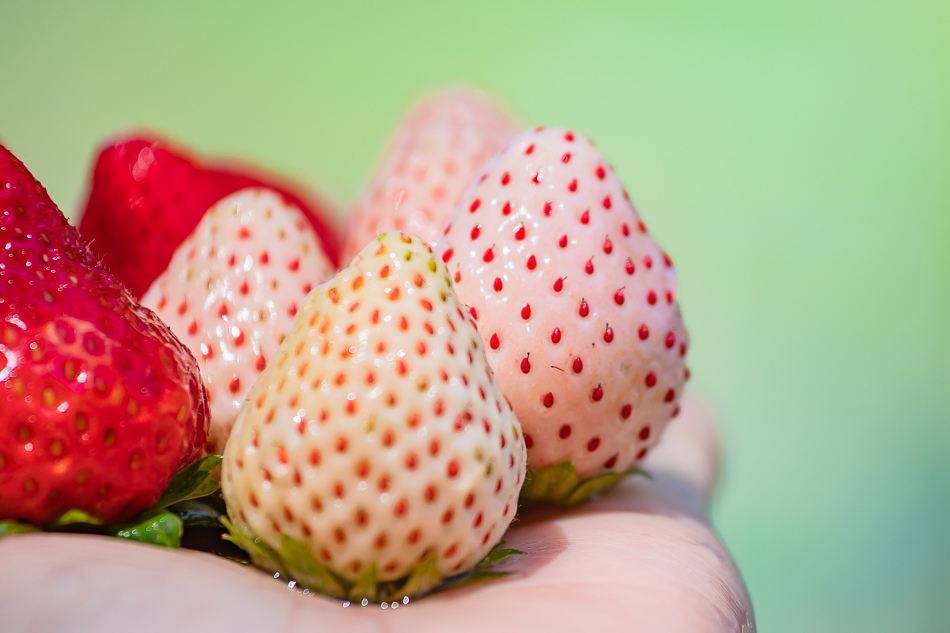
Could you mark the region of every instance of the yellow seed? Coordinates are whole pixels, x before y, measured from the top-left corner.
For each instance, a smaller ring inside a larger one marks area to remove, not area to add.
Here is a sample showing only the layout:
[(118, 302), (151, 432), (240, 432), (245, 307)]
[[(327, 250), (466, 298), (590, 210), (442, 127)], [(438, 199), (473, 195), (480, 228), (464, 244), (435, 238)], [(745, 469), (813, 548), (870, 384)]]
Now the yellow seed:
[(86, 416), (82, 413), (77, 413), (74, 422), (75, 427), (78, 432), (82, 432), (86, 430), (88, 425), (88, 421)]
[(88, 478), (88, 471), (84, 470), (78, 473), (76, 477), (76, 480), (78, 484), (83, 484)]
[(106, 446), (112, 446), (115, 442), (115, 434), (113, 430), (109, 429), (105, 431), (104, 444)]
[(26, 423), (21, 423), (18, 432), (18, 437), (21, 442), (27, 442), (30, 438), (30, 429)]
[(50, 453), (52, 457), (57, 458), (61, 456), (63, 452), (63, 445), (61, 441), (57, 439), (53, 439), (50, 445)]
[(44, 406), (49, 407), (53, 407), (55, 404), (55, 393), (51, 387), (47, 387), (43, 389), (42, 396)]

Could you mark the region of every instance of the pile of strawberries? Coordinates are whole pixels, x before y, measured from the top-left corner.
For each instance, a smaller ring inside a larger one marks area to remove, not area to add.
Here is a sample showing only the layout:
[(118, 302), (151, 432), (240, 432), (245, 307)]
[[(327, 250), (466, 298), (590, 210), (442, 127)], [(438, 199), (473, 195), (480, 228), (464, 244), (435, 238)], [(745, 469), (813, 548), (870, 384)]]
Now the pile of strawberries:
[(331, 595), (374, 600), (393, 595), (417, 595), (481, 566), (515, 517), (521, 499), (573, 505), (597, 494), (637, 467), (677, 412), (685, 381), (688, 338), (678, 309), (673, 263), (648, 232), (611, 166), (588, 139), (566, 129), (538, 128), (524, 131), (484, 96), (469, 91), (450, 91), (423, 101), (408, 114), (370, 185), (339, 232), (326, 209), (293, 186), (243, 165), (203, 163), (161, 139), (123, 138), (102, 150), (77, 232), (19, 160), (0, 145), (0, 443), (0, 520), (49, 527), (71, 512), (105, 523), (127, 521), (158, 504), (175, 473), (208, 453), (223, 455), (220, 478), (230, 539), (248, 550), (255, 563)]

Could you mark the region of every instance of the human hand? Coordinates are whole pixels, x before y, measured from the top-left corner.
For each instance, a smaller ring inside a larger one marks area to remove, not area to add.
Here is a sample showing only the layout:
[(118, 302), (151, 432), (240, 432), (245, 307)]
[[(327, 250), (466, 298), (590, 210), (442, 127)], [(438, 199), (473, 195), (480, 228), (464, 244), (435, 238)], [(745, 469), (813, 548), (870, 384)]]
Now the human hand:
[(397, 607), (349, 605), (323, 596), (304, 595), (260, 571), (197, 551), (167, 549), (96, 536), (41, 534), (0, 538), (0, 623), (4, 632), (86, 631), (107, 632), (198, 631), (202, 633), (248, 631), (291, 633), (310, 631), (454, 631), (558, 631), (565, 630), (677, 632), (755, 631), (752, 607), (738, 570), (708, 523), (707, 506), (719, 469), (718, 437), (711, 414), (694, 398), (686, 395), (680, 416), (671, 423), (661, 443), (643, 465), (653, 478), (630, 477), (601, 498), (576, 509), (537, 509), (517, 519), (505, 537), (505, 544), (526, 554), (504, 568), (510, 577), (439, 592)]

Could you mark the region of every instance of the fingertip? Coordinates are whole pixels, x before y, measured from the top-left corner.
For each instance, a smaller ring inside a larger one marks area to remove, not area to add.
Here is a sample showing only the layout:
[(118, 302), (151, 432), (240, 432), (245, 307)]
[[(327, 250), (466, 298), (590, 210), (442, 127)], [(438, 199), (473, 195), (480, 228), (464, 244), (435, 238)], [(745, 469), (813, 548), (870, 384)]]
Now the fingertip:
[(721, 466), (722, 454), (721, 438), (715, 416), (703, 398), (688, 390), (681, 401), (679, 415), (671, 421), (656, 448), (644, 461), (644, 469), (656, 477), (672, 478), (688, 488), (700, 506), (699, 510), (705, 513), (717, 482)]

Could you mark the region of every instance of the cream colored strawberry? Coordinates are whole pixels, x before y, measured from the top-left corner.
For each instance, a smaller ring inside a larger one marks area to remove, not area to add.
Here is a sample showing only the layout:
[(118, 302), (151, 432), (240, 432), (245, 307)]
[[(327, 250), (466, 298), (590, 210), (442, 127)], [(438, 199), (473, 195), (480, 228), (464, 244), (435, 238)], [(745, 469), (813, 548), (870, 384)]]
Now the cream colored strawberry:
[(318, 237), (303, 212), (271, 189), (255, 188), (240, 191), (221, 200), (205, 213), (194, 232), (177, 248), (167, 270), (158, 277), (142, 298), (142, 304), (155, 310), (197, 358), (210, 400), (211, 420), (210, 441), (215, 452), (222, 453), (235, 418), (246, 395), (291, 328), (298, 309), (312, 288), (329, 278), (334, 272)]
[(414, 106), (401, 123), (371, 183), (350, 214), (343, 241), (343, 262), (347, 261), (367, 243), (381, 233), (392, 230), (405, 230), (422, 238), (431, 244), (439, 239), (459, 198), (488, 160), (517, 135), (519, 129), (512, 119), (482, 93), (468, 89), (450, 89), (429, 97)]
[(399, 232), (386, 234), (366, 247), (349, 266), (311, 293), (298, 315), (292, 331), (247, 397), (224, 454), (222, 489), (235, 529), (278, 551), (285, 536), (303, 544), (344, 586), (353, 584), (375, 565), (375, 581), (386, 582), (407, 577), (423, 563), (432, 562), (439, 576), (448, 577), (471, 569), (497, 544), (514, 517), (525, 470), (525, 448), (519, 423), (496, 384), (471, 317), (455, 296), (447, 269), (423, 240)]

